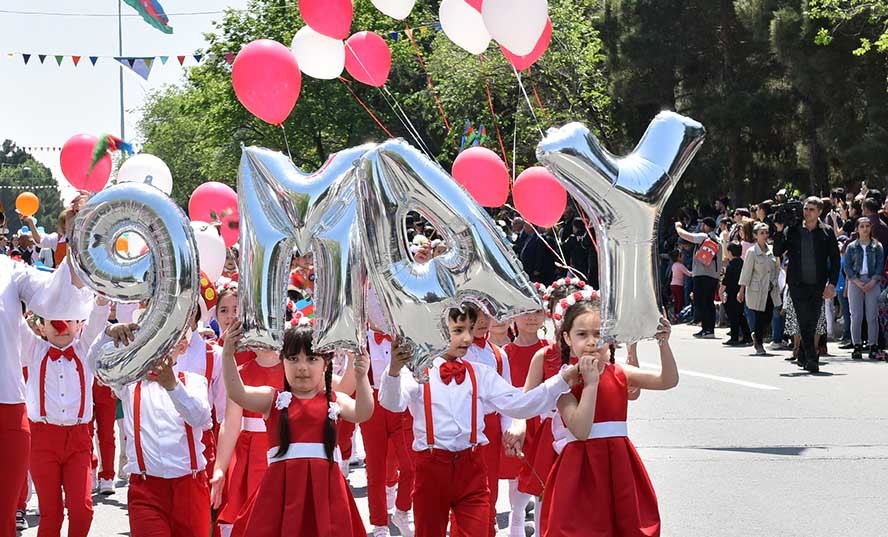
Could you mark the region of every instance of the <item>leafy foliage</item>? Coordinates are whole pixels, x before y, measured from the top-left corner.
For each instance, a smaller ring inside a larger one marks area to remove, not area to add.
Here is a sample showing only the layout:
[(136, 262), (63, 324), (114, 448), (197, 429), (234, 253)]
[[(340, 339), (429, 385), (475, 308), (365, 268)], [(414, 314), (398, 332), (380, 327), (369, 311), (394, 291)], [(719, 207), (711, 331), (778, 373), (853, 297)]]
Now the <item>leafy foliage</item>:
[(35, 216), (39, 226), (44, 227), (47, 233), (55, 232), (57, 219), (63, 208), (61, 197), (50, 169), (40, 163), (24, 150), (16, 147), (13, 141), (7, 139), (0, 146), (0, 211), (5, 213), (7, 220), (5, 227), (14, 232), (22, 228), (22, 224), (15, 210), (15, 200), (20, 193), (27, 191), (27, 188), (2, 188), (10, 186), (24, 187), (49, 186), (54, 188), (32, 189), (40, 200), (40, 209)]

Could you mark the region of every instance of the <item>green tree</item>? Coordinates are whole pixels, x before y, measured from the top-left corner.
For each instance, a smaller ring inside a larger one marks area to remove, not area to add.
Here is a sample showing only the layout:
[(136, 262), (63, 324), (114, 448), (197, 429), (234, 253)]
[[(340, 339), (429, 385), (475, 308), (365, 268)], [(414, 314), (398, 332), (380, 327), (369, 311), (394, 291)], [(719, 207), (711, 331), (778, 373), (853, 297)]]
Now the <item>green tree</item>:
[(31, 191), (40, 199), (40, 208), (35, 216), (39, 226), (44, 228), (48, 233), (56, 231), (58, 216), (63, 208), (60, 193), (49, 169), (34, 159), (30, 154), (19, 148), (10, 140), (5, 140), (0, 147), (0, 211), (4, 212), (6, 219), (5, 227), (13, 233), (21, 229), (22, 223), (15, 210), (15, 200), (21, 192)]

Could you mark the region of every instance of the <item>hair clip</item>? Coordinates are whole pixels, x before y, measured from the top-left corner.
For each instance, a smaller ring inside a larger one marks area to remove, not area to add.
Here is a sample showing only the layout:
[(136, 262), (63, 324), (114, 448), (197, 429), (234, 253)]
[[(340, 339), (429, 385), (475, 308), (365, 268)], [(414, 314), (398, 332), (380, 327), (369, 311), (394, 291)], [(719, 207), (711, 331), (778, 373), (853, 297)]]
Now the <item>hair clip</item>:
[(596, 299), (600, 296), (598, 291), (590, 287), (590, 288), (577, 291), (560, 300), (555, 306), (552, 317), (555, 322), (559, 322), (562, 320), (566, 310), (580, 301)]

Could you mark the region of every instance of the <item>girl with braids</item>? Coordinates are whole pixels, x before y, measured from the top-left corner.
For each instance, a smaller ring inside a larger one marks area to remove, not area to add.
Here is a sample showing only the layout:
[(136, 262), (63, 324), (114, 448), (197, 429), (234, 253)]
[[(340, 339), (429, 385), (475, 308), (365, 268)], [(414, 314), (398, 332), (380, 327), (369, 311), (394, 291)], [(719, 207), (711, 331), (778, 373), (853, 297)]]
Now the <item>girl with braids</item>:
[(667, 390), (677, 386), (679, 375), (672, 351), (668, 343), (671, 327), (667, 319), (662, 317), (655, 337), (659, 342), (661, 369), (657, 372), (611, 363), (608, 357), (608, 348), (600, 343), (600, 304), (597, 291), (587, 289), (568, 296), (557, 304), (554, 315), (563, 321), (558, 333), (562, 344), (561, 361), (566, 364), (577, 360), (581, 380), (557, 401), (558, 413), (553, 420), (553, 434), (558, 457), (548, 476), (541, 516), (542, 535), (552, 537), (590, 536), (634, 536), (655, 537), (660, 535), (660, 520), (656, 496), (643, 464), (627, 434), (626, 420), (629, 388)]
[(224, 376), (230, 399), (246, 411), (258, 412), (264, 416), (267, 433), (269, 467), (247, 507), (239, 514), (234, 526), (232, 536), (267, 537), (289, 535), (328, 537), (366, 537), (366, 532), (352, 495), (336, 462), (336, 423), (340, 418), (358, 423), (368, 420), (373, 410), (372, 392), (367, 378), (368, 360), (363, 354), (356, 357), (354, 368), (357, 385), (355, 398), (333, 391), (330, 355), (317, 355), (312, 348), (313, 328), (307, 323), (286, 329), (280, 357), (284, 365), (283, 391), (268, 386), (260, 387), (245, 386), (236, 368), (234, 351), (243, 334), (241, 323), (237, 320), (228, 328), (224, 350)]
[[(265, 423), (260, 413), (245, 410), (237, 404), (230, 400), (226, 403), (225, 418), (220, 427), (217, 451), (217, 460), (211, 480), (211, 502), (213, 509), (220, 510), (217, 519), (221, 526), (231, 525), (258, 487), (268, 466), (267, 458), (268, 444)], [(245, 351), (235, 352), (235, 360), (239, 366), (239, 374), (245, 385), (257, 387), (270, 386), (278, 390), (283, 389), (284, 369), (277, 352), (261, 350), (256, 353)], [(237, 318), (237, 303), (238, 295), (236, 282), (224, 282), (218, 289), (216, 312), (218, 324), (223, 335)], [(224, 337), (219, 341), (224, 345)], [(243, 362), (244, 356), (249, 360)]]

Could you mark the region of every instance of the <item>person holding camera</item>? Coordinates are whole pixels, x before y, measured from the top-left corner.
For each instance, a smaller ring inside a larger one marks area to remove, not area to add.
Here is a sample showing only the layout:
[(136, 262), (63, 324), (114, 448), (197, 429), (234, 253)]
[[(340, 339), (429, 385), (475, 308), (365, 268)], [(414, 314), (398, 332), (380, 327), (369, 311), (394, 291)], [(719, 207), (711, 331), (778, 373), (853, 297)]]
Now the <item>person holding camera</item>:
[(702, 233), (691, 233), (684, 229), (681, 222), (675, 222), (675, 229), (680, 238), (697, 245), (694, 255), (692, 268), (694, 299), (694, 308), (701, 323), (701, 330), (693, 335), (697, 338), (714, 339), (715, 317), (716, 313), (714, 303), (721, 270), (721, 257), (719, 242), (719, 238), (716, 233), (716, 223), (713, 217), (705, 217), (700, 221)]
[(813, 196), (805, 200), (801, 220), (796, 213), (792, 213), (793, 218), (774, 219), (777, 230), (773, 251), (776, 257), (788, 252), (787, 281), (789, 291), (798, 319), (801, 343), (798, 365), (810, 372), (819, 372), (819, 357), (814, 338), (819, 314), (823, 305), (823, 299), (832, 299), (836, 294), (835, 288), (839, 275), (840, 259), (836, 239), (830, 228), (819, 220), (823, 205), (820, 198)]

